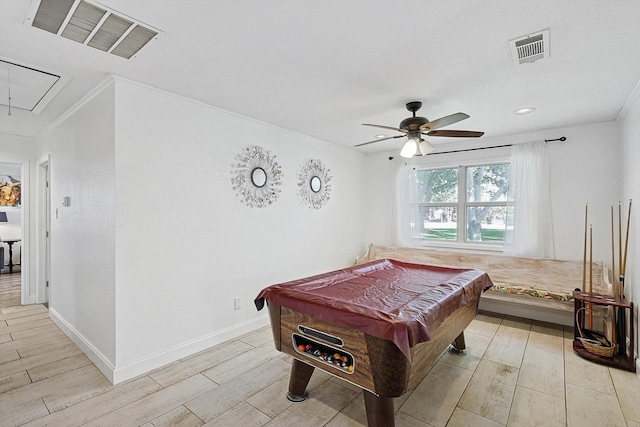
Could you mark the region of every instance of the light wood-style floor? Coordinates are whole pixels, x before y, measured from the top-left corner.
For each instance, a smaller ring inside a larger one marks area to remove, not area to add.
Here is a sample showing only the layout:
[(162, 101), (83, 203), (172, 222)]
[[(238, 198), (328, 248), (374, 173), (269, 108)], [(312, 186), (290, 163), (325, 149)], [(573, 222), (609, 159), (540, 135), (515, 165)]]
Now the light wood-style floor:
[[(285, 398), (291, 360), (274, 349), (270, 329), (266, 327), (129, 381), (113, 386), (49, 318), (48, 310), (43, 304), (0, 309), (0, 426), (203, 426), (366, 426), (362, 393), (354, 386), (317, 370), (311, 379), (309, 399), (302, 403), (291, 403)], [(520, 319), (480, 313), (466, 331), (467, 353), (461, 356), (446, 352), (418, 388), (396, 400), (396, 426), (403, 426), (610, 426), (640, 427), (640, 381), (635, 374), (590, 363), (575, 355), (571, 348), (572, 332), (567, 328)]]
[(0, 273), (0, 308), (5, 308), (21, 305), (21, 273), (18, 271), (11, 274), (3, 272)]

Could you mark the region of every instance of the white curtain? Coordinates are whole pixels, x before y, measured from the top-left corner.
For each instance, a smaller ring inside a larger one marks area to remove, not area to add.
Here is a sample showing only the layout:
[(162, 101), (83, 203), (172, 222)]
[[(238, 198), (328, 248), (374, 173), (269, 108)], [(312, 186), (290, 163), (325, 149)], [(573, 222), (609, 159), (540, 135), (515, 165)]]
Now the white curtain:
[(515, 256), (554, 258), (552, 214), (550, 194), (550, 182), (549, 161), (546, 143), (541, 141), (513, 145), (511, 149), (511, 173), (509, 193), (513, 211), (512, 224), (508, 224), (507, 235), (504, 252)]
[(411, 193), (410, 176), (411, 167), (408, 160), (399, 156), (394, 159), (396, 192), (395, 190), (396, 198), (395, 202), (396, 209), (395, 213), (396, 235), (396, 245), (408, 247), (412, 245), (411, 232), (409, 223), (414, 211), (410, 207)]

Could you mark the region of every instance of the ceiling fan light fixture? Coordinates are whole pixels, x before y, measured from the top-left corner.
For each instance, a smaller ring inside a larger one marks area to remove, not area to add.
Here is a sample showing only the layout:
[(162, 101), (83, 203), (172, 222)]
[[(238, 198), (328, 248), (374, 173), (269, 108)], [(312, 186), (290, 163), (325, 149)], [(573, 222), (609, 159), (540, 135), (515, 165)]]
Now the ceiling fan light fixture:
[(419, 147), (420, 153), (424, 156), (433, 151), (434, 147), (427, 141), (423, 139), (420, 140)]
[(411, 158), (417, 153), (418, 149), (418, 148), (417, 144), (415, 140), (410, 138), (407, 141), (404, 145), (400, 153), (401, 156), (405, 158)]

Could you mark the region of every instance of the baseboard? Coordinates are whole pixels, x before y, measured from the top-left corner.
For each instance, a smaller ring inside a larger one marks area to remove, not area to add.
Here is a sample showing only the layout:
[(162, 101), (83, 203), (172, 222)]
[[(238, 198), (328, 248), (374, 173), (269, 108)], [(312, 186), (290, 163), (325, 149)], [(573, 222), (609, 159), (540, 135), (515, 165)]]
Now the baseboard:
[(241, 336), (264, 326), (269, 325), (269, 317), (266, 315), (259, 318), (248, 321), (211, 334), (195, 340), (181, 344), (163, 351), (138, 360), (134, 362), (118, 366), (113, 371), (113, 384), (117, 384), (153, 370), (211, 347)]
[(552, 309), (548, 309), (538, 306), (534, 306), (513, 302), (501, 300), (496, 300), (489, 298), (480, 298), (479, 309), (485, 311), (529, 319), (568, 326), (574, 326), (573, 312)]
[(640, 357), (639, 357), (637, 358), (636, 359), (636, 374), (640, 380)]
[(236, 338), (260, 328), (269, 325), (269, 319), (267, 315), (242, 323), (189, 342), (184, 343), (130, 363), (119, 366), (115, 366), (103, 355), (85, 338), (61, 316), (54, 310), (50, 308), (49, 313), (54, 322), (83, 352), (106, 377), (114, 385), (151, 371), (173, 362), (229, 340)]
[(49, 308), (49, 314), (52, 320), (80, 349), (106, 377), (111, 383), (114, 383), (114, 365), (92, 345), (91, 342), (84, 337), (72, 326), (53, 308)]

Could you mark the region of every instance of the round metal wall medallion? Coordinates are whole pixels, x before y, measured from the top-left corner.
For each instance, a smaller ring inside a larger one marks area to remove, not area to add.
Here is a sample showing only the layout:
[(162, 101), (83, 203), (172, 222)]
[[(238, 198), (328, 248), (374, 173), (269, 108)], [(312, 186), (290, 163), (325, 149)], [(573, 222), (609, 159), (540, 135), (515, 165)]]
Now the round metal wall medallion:
[(280, 165), (275, 160), (275, 156), (268, 151), (258, 146), (252, 146), (244, 149), (236, 158), (238, 162), (232, 165), (232, 184), (236, 194), (240, 197), (241, 201), (251, 207), (257, 207), (261, 208), (273, 204), (279, 197), (283, 174)]

